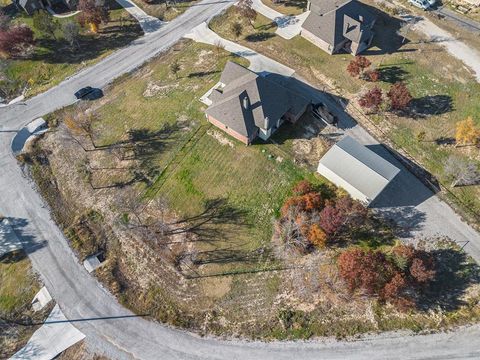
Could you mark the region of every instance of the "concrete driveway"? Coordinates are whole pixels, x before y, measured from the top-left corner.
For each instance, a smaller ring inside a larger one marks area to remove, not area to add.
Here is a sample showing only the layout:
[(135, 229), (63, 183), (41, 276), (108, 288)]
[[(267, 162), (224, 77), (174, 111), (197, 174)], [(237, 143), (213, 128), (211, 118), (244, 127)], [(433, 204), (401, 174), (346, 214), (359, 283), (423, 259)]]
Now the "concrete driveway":
[(269, 72), (293, 75), (294, 70), (280, 63), (243, 46), (228, 40), (222, 38), (208, 27), (207, 22), (204, 22), (193, 29), (183, 37), (199, 42), (212, 45), (221, 45), (225, 50), (245, 58), (251, 62), (249, 68), (253, 71), (261, 73), (264, 72)]
[(49, 315), (44, 324), (34, 333), (25, 346), (12, 356), (9, 360), (49, 360), (54, 358), (59, 354), (71, 346), (84, 339), (85, 335), (75, 328), (67, 319), (57, 304)]
[(303, 23), (306, 19), (310, 12), (305, 12), (299, 15), (295, 16), (285, 15), (267, 6), (260, 0), (252, 0), (252, 6), (254, 10), (266, 17), (274, 21), (277, 25), (276, 34), (283, 38), (287, 39), (291, 39), (296, 36), (300, 34)]
[(139, 22), (139, 24), (146, 35), (154, 32), (160, 29), (160, 27), (166, 23), (161, 21), (157, 18), (151, 16), (147, 14), (131, 0), (116, 0), (116, 2), (122, 6), (128, 12)]

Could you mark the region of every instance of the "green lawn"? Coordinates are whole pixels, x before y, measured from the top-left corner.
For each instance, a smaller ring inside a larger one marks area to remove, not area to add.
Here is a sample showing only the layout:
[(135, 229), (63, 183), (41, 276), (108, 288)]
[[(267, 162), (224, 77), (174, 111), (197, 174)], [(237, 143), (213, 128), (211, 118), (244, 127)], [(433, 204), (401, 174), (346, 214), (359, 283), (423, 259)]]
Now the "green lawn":
[[(319, 182), (313, 175), (294, 166), (289, 159), (284, 159), (285, 155), (277, 150), (274, 145), (256, 145), (248, 147), (230, 138), (232, 146), (223, 144), (207, 133), (203, 133), (175, 168), (167, 172), (165, 179), (157, 190), (157, 196), (165, 196), (179, 214), (189, 217), (202, 212), (206, 201), (220, 199), (225, 199), (233, 211), (239, 211), (240, 224), (219, 224), (223, 229), (221, 238), (217, 239), (224, 246), (234, 246), (246, 250), (254, 250), (262, 246), (268, 246), (272, 233), (272, 220), (294, 184), (305, 177), (310, 178), (315, 182)], [(217, 131), (213, 126), (208, 131)], [(218, 242), (213, 247), (219, 247)], [(283, 156), (282, 160), (277, 158)]]
[[(79, 43), (80, 49), (72, 49), (63, 38), (61, 28), (56, 33), (56, 40), (42, 34), (34, 29), (32, 18), (23, 12), (18, 12), (13, 21), (20, 24), (25, 24), (34, 30), (36, 42), (33, 53), (18, 59), (6, 60), (6, 66), (3, 70), (6, 79), (0, 81), (0, 85), (10, 97), (15, 97), (21, 93), (24, 87), (28, 85), (27, 96), (32, 96), (44, 91), (51, 87), (56, 85), (69, 76), (80, 70), (97, 62), (118, 48), (124, 46), (142, 34), (142, 30), (136, 21), (127, 12), (112, 1), (110, 13), (110, 20), (106, 25), (101, 25), (98, 34), (90, 34), (87, 29), (82, 29)], [(68, 21), (76, 20), (76, 16), (57, 20), (61, 24)]]

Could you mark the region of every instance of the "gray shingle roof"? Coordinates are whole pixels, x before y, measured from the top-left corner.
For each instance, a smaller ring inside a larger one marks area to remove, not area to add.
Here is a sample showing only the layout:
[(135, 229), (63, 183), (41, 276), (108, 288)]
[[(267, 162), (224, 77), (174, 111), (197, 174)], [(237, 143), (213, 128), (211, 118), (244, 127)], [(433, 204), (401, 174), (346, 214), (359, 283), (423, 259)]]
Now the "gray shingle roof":
[(399, 173), (399, 169), (366, 147), (362, 145), (349, 136), (345, 136), (342, 140), (335, 144), (321, 159), (320, 163), (348, 183), (372, 200), (376, 197), (393, 178)]
[(345, 37), (353, 41), (358, 42), (369, 38), (372, 32), (368, 29), (369, 25), (375, 21), (375, 16), (366, 10), (364, 5), (355, 0), (311, 0), (311, 12), (305, 21), (302, 27), (321, 39), (334, 46), (343, 41)]
[[(220, 82), (226, 85), (221, 89), (213, 91), (210, 97), (212, 104), (207, 110), (207, 114), (220, 121), (240, 134), (249, 137), (255, 132), (257, 127), (266, 130), (274, 126), (276, 121), (289, 111), (295, 115), (304, 109), (309, 101), (301, 96), (294, 93), (280, 84), (259, 75), (242, 66), (232, 62), (228, 62), (221, 76)], [(265, 117), (270, 120), (269, 127), (265, 129)], [(245, 109), (244, 102), (248, 98), (248, 105)]]

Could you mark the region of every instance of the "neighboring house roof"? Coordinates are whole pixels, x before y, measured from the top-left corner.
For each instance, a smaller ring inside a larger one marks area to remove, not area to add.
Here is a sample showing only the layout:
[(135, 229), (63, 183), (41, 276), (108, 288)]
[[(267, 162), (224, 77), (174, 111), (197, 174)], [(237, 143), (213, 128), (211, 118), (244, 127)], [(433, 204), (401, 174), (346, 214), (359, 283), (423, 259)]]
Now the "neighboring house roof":
[[(213, 91), (209, 98), (213, 104), (207, 109), (206, 113), (238, 133), (250, 138), (256, 131), (257, 127), (267, 130), (275, 125), (276, 121), (282, 117), (285, 113), (290, 112), (295, 115), (302, 111), (310, 101), (294, 93), (278, 83), (261, 76), (242, 66), (232, 62), (228, 62), (221, 76), (220, 82), (225, 85)], [(269, 121), (266, 128), (266, 117)]]
[(375, 20), (375, 16), (366, 10), (364, 5), (355, 0), (311, 0), (310, 13), (302, 27), (333, 46), (335, 46), (340, 43), (346, 38), (357, 43), (369, 38), (372, 33), (369, 27)]
[(366, 147), (362, 145), (349, 136), (345, 136), (342, 140), (335, 144), (322, 158), (320, 164), (327, 168), (367, 197), (372, 201), (378, 195), (399, 172), (399, 169)]

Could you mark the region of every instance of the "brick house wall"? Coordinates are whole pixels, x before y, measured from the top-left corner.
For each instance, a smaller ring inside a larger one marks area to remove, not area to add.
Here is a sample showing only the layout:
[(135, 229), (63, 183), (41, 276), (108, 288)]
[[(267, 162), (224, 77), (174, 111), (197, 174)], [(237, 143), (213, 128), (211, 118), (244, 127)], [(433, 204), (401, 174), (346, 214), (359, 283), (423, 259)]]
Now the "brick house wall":
[(249, 138), (245, 136), (240, 134), (214, 118), (209, 115), (207, 115), (207, 120), (212, 124), (236, 139), (247, 145), (249, 145), (253, 139), (257, 136), (252, 136), (252, 139), (247, 139)]

